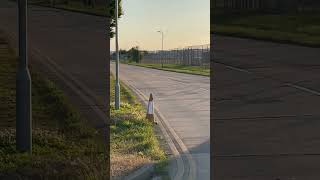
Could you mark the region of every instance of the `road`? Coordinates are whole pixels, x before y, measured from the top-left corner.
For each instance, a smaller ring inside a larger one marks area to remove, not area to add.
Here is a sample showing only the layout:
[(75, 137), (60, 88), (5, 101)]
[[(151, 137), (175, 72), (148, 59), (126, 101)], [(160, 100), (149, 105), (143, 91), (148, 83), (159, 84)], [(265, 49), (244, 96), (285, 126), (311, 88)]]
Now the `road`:
[(212, 36), (214, 51), (214, 73), (213, 86), (214, 102), (212, 107), (214, 123), (212, 131), (214, 151), (214, 179), (219, 180), (315, 180), (320, 179), (320, 135), (319, 131), (320, 127), (320, 49), (252, 40), (219, 36)]
[[(208, 77), (184, 74), (134, 66), (122, 64), (120, 64), (120, 80), (125, 81), (136, 88), (146, 96), (152, 93), (154, 97), (154, 102), (158, 109), (166, 119), (187, 148), (191, 155), (195, 163), (196, 171), (196, 179), (203, 180), (210, 179), (210, 78)], [(111, 71), (114, 71), (115, 66), (112, 62), (111, 67)]]
[[(48, 8), (33, 6), (28, 6), (28, 23), (29, 57), (31, 66), (35, 68), (37, 67), (54, 79), (58, 79), (67, 94), (70, 98), (81, 110), (84, 116), (88, 117), (95, 126), (102, 126), (106, 120), (101, 113), (107, 113), (106, 105), (108, 104), (106, 79), (109, 67), (106, 59), (108, 44), (106, 38), (106, 18)], [(0, 0), (0, 28), (6, 32), (11, 36), (17, 38), (17, 22), (18, 24), (16, 3)], [(99, 110), (100, 116), (96, 115)]]

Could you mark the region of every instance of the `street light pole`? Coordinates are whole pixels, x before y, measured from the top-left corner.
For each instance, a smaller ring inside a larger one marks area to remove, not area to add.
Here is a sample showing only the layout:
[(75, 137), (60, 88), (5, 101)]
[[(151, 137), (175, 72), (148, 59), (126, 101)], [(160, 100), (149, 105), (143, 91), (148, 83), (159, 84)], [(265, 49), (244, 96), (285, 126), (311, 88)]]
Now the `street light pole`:
[(120, 109), (120, 91), (119, 74), (119, 58), (118, 35), (118, 0), (115, 0), (115, 33), (116, 51), (116, 72), (115, 89), (115, 108), (116, 110)]
[(32, 153), (32, 124), (31, 89), (31, 79), (28, 67), (27, 42), (27, 0), (18, 0), (19, 31), (19, 63), (17, 71), (16, 88), (16, 147), (18, 151)]
[(162, 30), (161, 30), (157, 31), (157, 32), (161, 33), (162, 37), (162, 50), (161, 53), (162, 51), (161, 58), (161, 65), (163, 69), (163, 50), (164, 38), (164, 34)]

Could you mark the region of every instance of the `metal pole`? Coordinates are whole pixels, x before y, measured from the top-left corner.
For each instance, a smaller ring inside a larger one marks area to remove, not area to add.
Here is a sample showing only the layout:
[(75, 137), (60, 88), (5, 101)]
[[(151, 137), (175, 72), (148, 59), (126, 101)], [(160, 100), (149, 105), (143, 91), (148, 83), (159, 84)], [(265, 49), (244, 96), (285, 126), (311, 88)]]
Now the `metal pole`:
[[(163, 31), (161, 31), (162, 37), (162, 54), (164, 53), (163, 50), (163, 42), (164, 36), (163, 38), (164, 34), (163, 36)], [(163, 59), (162, 62), (162, 69), (163, 67), (163, 63), (164, 59), (162, 58)], [(164, 56), (162, 56), (162, 57), (163, 57)]]
[(28, 67), (27, 42), (27, 0), (19, 0), (18, 4), (19, 8), (18, 7), (19, 25), (19, 63), (17, 72), (16, 87), (16, 147), (18, 151), (27, 152), (32, 153), (32, 124), (31, 89), (31, 79)]
[(157, 32), (161, 33), (162, 37), (162, 45), (161, 58), (161, 65), (163, 69), (163, 45), (164, 39), (164, 35), (162, 30), (161, 30), (157, 31)]
[(120, 109), (120, 91), (119, 74), (119, 55), (118, 38), (118, 0), (115, 0), (115, 29), (116, 37), (115, 35), (116, 49), (116, 72), (115, 89), (115, 108), (116, 110)]

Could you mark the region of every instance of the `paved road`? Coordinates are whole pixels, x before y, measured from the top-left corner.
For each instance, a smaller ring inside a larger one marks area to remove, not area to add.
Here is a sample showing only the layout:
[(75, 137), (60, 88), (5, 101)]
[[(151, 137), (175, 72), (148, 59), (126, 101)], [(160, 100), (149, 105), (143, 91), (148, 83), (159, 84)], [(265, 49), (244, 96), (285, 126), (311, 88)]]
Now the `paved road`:
[[(91, 117), (90, 121), (97, 121), (98, 117), (92, 118), (88, 113), (92, 114), (92, 107), (104, 107), (108, 104), (106, 94), (108, 89), (106, 85), (106, 80), (108, 68), (108, 64), (106, 60), (107, 54), (107, 43), (105, 31), (107, 22), (105, 18), (76, 13), (48, 8), (28, 6), (28, 15), (29, 47), (31, 66), (35, 65), (35, 59), (39, 59), (47, 65), (49, 60), (53, 62), (60, 68), (63, 73), (67, 73), (74, 79), (92, 92), (91, 100), (98, 99), (91, 103), (80, 101), (76, 102), (89, 118)], [(0, 0), (0, 29), (4, 30), (12, 35), (17, 37), (17, 11), (16, 4), (5, 0)], [(81, 99), (75, 91), (70, 90), (68, 96), (76, 100)], [(58, 73), (45, 69), (48, 74), (57, 75)], [(64, 87), (73, 83), (68, 78), (69, 82), (61, 85)], [(75, 89), (80, 89), (77, 85)], [(66, 77), (66, 74), (61, 75)], [(81, 90), (83, 95), (85, 93)]]
[[(210, 114), (210, 79), (207, 77), (170, 72), (146, 68), (121, 64), (120, 67), (120, 79), (128, 82), (135, 87), (145, 95), (148, 96), (153, 92), (155, 104), (177, 134), (189, 150), (196, 164), (196, 179), (205, 180), (210, 178)], [(111, 70), (114, 71), (114, 64), (111, 64)]]
[(216, 180), (276, 180), (315, 180), (320, 179), (320, 132), (320, 49), (281, 44), (236, 38), (217, 36), (212, 36), (215, 55), (214, 62), (214, 70), (215, 74), (213, 87), (214, 101), (213, 107), (214, 121), (213, 137), (214, 155), (214, 176)]

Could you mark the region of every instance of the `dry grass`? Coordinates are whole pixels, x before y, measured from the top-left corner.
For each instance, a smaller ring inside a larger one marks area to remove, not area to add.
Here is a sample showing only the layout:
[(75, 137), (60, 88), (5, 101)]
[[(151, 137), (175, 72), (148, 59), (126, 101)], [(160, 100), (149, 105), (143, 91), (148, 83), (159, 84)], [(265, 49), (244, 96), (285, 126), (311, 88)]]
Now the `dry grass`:
[(111, 170), (111, 176), (114, 177), (118, 177), (128, 175), (128, 173), (133, 171), (144, 165), (149, 163), (153, 161), (149, 160), (151, 159), (141, 156), (126, 154), (113, 154), (111, 157), (111, 165), (112, 163)]

